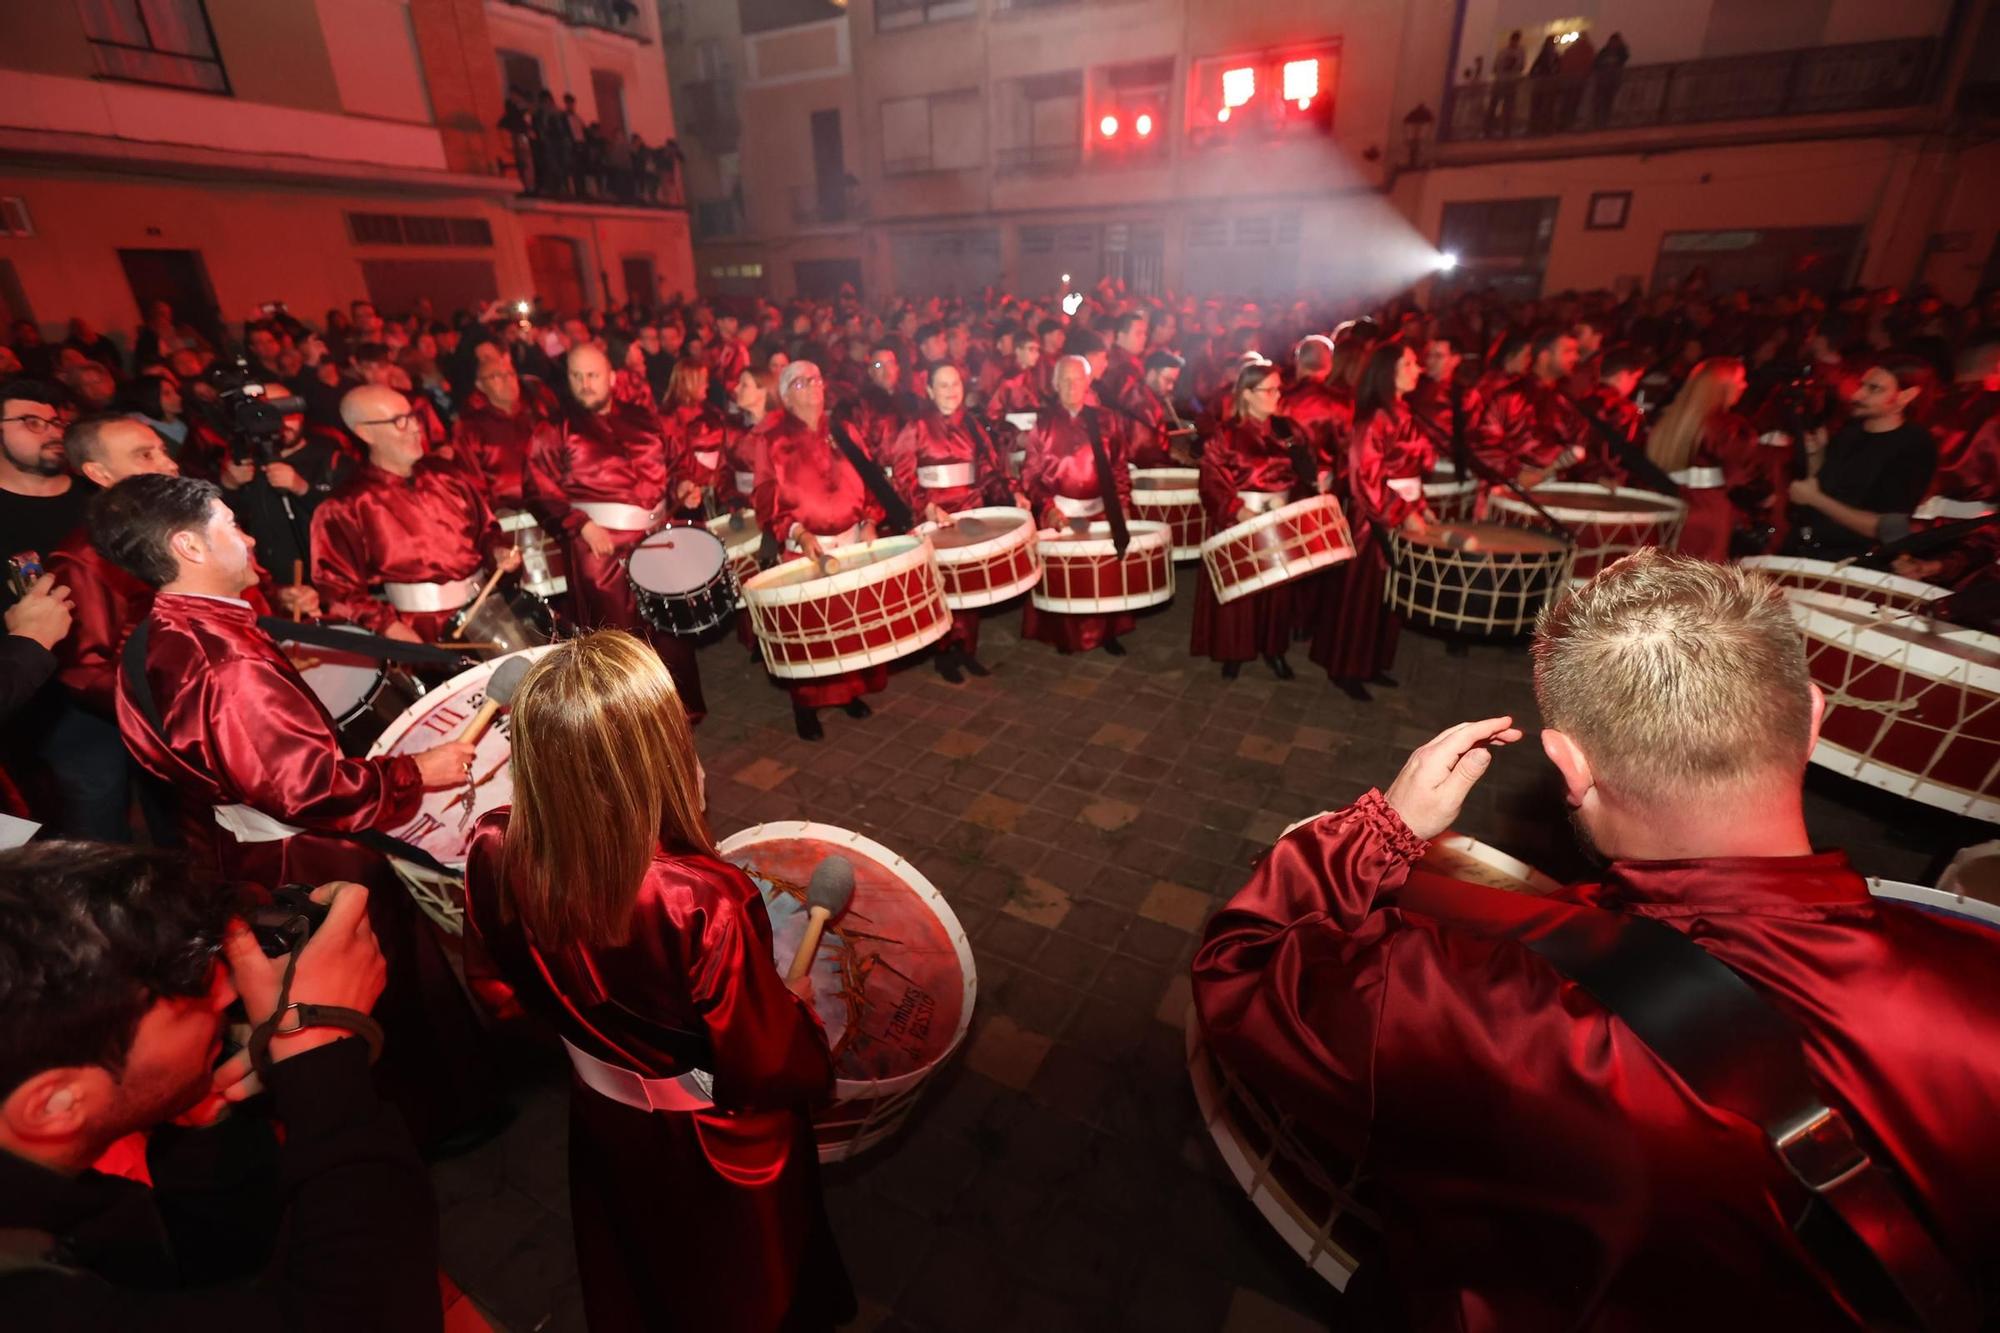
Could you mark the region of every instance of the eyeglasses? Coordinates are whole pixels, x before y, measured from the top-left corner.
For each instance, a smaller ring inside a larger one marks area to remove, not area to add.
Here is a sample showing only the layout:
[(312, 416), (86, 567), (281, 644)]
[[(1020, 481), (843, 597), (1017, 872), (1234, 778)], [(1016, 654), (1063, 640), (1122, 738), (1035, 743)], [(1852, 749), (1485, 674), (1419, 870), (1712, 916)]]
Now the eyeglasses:
[(419, 421), (418, 415), (412, 411), (389, 418), (354, 421), (353, 426), (388, 425), (398, 431), (406, 430)]
[(793, 390), (819, 387), (823, 387), (825, 381), (819, 376), (802, 376), (792, 380), (788, 391)]
[(43, 433), (61, 427), (61, 418), (53, 418), (32, 414), (22, 414), (14, 416), (0, 418), (0, 424), (21, 423), (29, 433)]

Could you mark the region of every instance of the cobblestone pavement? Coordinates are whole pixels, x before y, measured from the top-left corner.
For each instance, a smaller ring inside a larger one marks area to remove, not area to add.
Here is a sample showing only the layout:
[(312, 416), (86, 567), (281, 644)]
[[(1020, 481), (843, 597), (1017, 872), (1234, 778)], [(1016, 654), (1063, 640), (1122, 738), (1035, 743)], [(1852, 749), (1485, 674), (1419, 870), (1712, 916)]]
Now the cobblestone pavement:
[[(1339, 1298), (1290, 1252), (1227, 1176), (1195, 1114), (1182, 1049), (1188, 966), (1203, 922), (1245, 880), (1247, 863), (1289, 823), (1388, 783), (1410, 749), (1456, 721), (1503, 712), (1534, 719), (1525, 652), (1493, 646), (1454, 660), (1435, 640), (1405, 635), (1396, 671), (1402, 683), (1365, 705), (1346, 699), (1296, 650), (1297, 681), (1282, 684), (1253, 662), (1234, 683), (1187, 655), (1190, 596), (1142, 620), (1125, 657), (1065, 656), (1019, 639), (1017, 611), (987, 624), (983, 655), (994, 675), (953, 688), (919, 660), (897, 671), (865, 722), (827, 710), (825, 742), (809, 745), (793, 736), (787, 700), (731, 637), (701, 651), (711, 716), (698, 732), (717, 837), (762, 820), (813, 819), (858, 830), (909, 858), (947, 897), (971, 937), (979, 974), (979, 1002), (964, 1051), (937, 1077), (900, 1138), (826, 1174), (830, 1210), (864, 1307), (857, 1328), (932, 1333), (984, 1330), (1293, 1330), (1342, 1326)], [(547, 1067), (521, 1089), (522, 1114), (501, 1138), (436, 1168), (447, 1270), (504, 1327), (515, 1332), (583, 1329), (566, 1204), (562, 1070)], [(1919, 880), (1967, 831), (1916, 807), (1814, 772), (1808, 812), (1817, 841), (1846, 846), (1865, 873)], [(1503, 756), (1469, 802), (1459, 828), (1561, 877), (1583, 873), (1547, 763), (1531, 743)]]

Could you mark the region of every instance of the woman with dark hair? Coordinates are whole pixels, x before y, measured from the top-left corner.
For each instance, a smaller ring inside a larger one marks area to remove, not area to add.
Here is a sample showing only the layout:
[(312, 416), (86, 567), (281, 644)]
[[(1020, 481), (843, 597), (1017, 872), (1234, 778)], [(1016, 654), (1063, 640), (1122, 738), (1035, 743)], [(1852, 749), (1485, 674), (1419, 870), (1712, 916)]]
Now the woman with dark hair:
[[(1201, 456), (1199, 490), (1211, 532), (1218, 532), (1315, 492), (1319, 468), (1302, 431), (1276, 412), (1283, 386), (1277, 366), (1261, 359), (1244, 363), (1234, 378), (1226, 421), (1207, 439)], [(1301, 604), (1299, 585), (1286, 582), (1224, 603), (1219, 600), (1211, 577), (1204, 571), (1198, 574), (1190, 652), (1219, 662), (1224, 679), (1236, 679), (1242, 663), (1260, 655), (1276, 678), (1289, 681), (1294, 674), (1285, 657)]]
[(537, 661), (514, 695), (510, 725), (513, 804), (480, 818), (468, 855), (466, 926), (525, 1005), (557, 1030), (573, 1069), (569, 1118), (569, 1206), (587, 1321), (595, 1333), (641, 1330), (771, 1331), (828, 1329), (854, 1313), (853, 1297), (825, 1214), (809, 1105), (833, 1083), (827, 1038), (800, 985), (788, 988), (774, 960), (772, 928), (761, 893), (742, 871), (720, 859), (703, 810), (702, 777), (684, 707), (656, 653), (636, 638), (612, 629), (559, 645)]
[(189, 438), (189, 427), (179, 386), (169, 374), (140, 374), (128, 382), (120, 392), (117, 407), (150, 425), (166, 444), (169, 454), (180, 462)]
[(1422, 534), (1430, 523), (1422, 487), (1436, 460), (1434, 445), (1416, 424), (1404, 400), (1422, 376), (1416, 349), (1393, 339), (1376, 346), (1365, 365), (1357, 388), (1355, 422), (1348, 451), (1349, 517), (1357, 555), (1344, 568), (1314, 638), (1309, 654), (1344, 693), (1359, 701), (1370, 701), (1367, 683), (1395, 684), (1387, 671), (1393, 664), (1400, 625), (1384, 599), (1387, 566), (1385, 533), (1393, 529)]
[(682, 510), (682, 517), (704, 517), (704, 509), (717, 505), (727, 486), (724, 445), (725, 425), (723, 417), (708, 403), (709, 369), (705, 363), (683, 358), (674, 368), (667, 393), (660, 409), (660, 419), (671, 456), (679, 459), (679, 476), (694, 482), (703, 492), (704, 502), (693, 510)]

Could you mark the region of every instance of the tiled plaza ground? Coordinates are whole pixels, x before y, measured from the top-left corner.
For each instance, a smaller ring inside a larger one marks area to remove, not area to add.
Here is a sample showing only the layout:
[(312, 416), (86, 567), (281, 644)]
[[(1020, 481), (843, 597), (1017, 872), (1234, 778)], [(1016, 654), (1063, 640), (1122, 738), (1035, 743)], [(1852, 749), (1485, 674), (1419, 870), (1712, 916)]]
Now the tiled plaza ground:
[[(1189, 597), (1141, 621), (1126, 658), (1066, 657), (1017, 637), (1018, 611), (987, 625), (983, 655), (994, 675), (953, 688), (918, 661), (897, 672), (863, 723), (829, 710), (822, 744), (795, 739), (786, 700), (731, 638), (702, 650), (711, 717), (698, 733), (717, 837), (762, 820), (813, 819), (859, 830), (909, 858), (950, 901), (974, 943), (980, 998), (965, 1049), (937, 1078), (900, 1139), (826, 1173), (830, 1210), (864, 1306), (857, 1328), (917, 1333), (993, 1330), (1295, 1330), (1343, 1326), (1338, 1297), (1284, 1247), (1227, 1176), (1195, 1114), (1182, 1052), (1188, 965), (1203, 922), (1244, 881), (1247, 863), (1288, 823), (1389, 782), (1409, 750), (1453, 722), (1503, 712), (1534, 718), (1525, 652), (1487, 647), (1453, 660), (1437, 641), (1405, 635), (1394, 689), (1379, 689), (1371, 706), (1348, 701), (1296, 650), (1297, 681), (1279, 684), (1257, 663), (1232, 683), (1187, 655)], [(512, 1333), (583, 1329), (564, 1185), (565, 1093), (554, 1067), (521, 1088), (522, 1113), (503, 1137), (436, 1169), (447, 1271)], [(1808, 806), (1816, 840), (1846, 846), (1865, 873), (1920, 880), (1967, 829), (1852, 784), (1814, 774)], [(1562, 877), (1582, 872), (1550, 770), (1532, 743), (1503, 756), (1469, 802), (1459, 828)]]

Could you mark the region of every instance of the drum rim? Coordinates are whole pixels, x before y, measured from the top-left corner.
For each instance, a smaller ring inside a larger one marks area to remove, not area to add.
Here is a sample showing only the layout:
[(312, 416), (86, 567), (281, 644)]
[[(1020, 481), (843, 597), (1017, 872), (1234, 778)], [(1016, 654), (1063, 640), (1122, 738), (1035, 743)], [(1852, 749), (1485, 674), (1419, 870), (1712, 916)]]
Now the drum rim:
[[(1837, 567), (1835, 563), (1807, 557), (1772, 555), (1745, 557), (1739, 562), (1743, 567), (1774, 575), (1793, 573), (1816, 576), (1823, 579), (1858, 585), (1879, 591), (1894, 592), (1925, 602), (1936, 601), (1950, 595), (1952, 590), (1895, 574), (1891, 571), (1866, 569), (1857, 566)], [(1781, 587), (1793, 587), (1780, 581)]]
[[(1601, 497), (1613, 495), (1643, 497), (1658, 504), (1653, 510), (1595, 510), (1557, 504), (1542, 504), (1553, 517), (1566, 522), (1611, 525), (1631, 522), (1636, 517), (1651, 516), (1662, 522), (1685, 517), (1689, 508), (1686, 500), (1638, 488), (1605, 486), (1597, 483), (1551, 483), (1533, 488), (1531, 494), (1539, 500), (1544, 496), (1581, 498), (1590, 496)], [(1497, 491), (1491, 497), (1496, 508), (1518, 516), (1535, 517), (1537, 512), (1519, 497)]]
[[(997, 536), (964, 546), (940, 547), (932, 543), (937, 562), (941, 567), (978, 562), (1016, 546), (1032, 546), (1036, 535), (1036, 524), (1031, 511), (1013, 506), (982, 506), (954, 512), (954, 519), (975, 518), (985, 519), (1010, 518), (1018, 520), (1018, 530), (1012, 528)], [(927, 521), (912, 530), (911, 535), (929, 539), (942, 525)]]
[(2000, 799), (1948, 785), (1884, 763), (1821, 736), (1809, 756), (1810, 762), (1830, 771), (1889, 793), (1940, 809), (1994, 823), (2000, 823)]
[[(731, 571), (731, 556), (727, 545), (703, 524), (672, 524), (650, 533), (635, 546), (625, 562), (625, 570), (628, 580), (635, 589), (656, 598), (686, 597), (714, 587), (718, 580), (728, 577)], [(650, 546), (655, 545), (654, 539), (670, 532), (697, 533), (714, 543), (720, 559), (717, 569), (708, 579), (694, 587), (670, 590), (651, 587), (640, 580), (634, 564), (638, 556)]]
[(1352, 541), (1339, 503), (1332, 495), (1315, 495), (1262, 512), (1233, 524), (1203, 539), (1200, 549), (1205, 560), (1211, 551), (1220, 550), (1221, 546), (1261, 528), (1273, 525), (1280, 517), (1321, 509), (1333, 509), (1338, 519), (1341, 530), (1349, 536), (1348, 546), (1351, 553)]
[(976, 963), (966, 932), (950, 904), (921, 871), (905, 857), (856, 831), (816, 821), (785, 820), (764, 822), (735, 832), (717, 844), (717, 855), (726, 860), (730, 853), (763, 841), (810, 838), (833, 845), (845, 844), (870, 857), (893, 873), (901, 874), (942, 923), (960, 964), (962, 1004), (958, 1022), (950, 1040), (934, 1059), (914, 1070), (882, 1081), (835, 1079), (836, 1099), (865, 1092), (881, 1096), (919, 1086), (960, 1049), (968, 1032), (978, 992)]
[[(1200, 472), (1198, 468), (1169, 467), (1165, 468), (1133, 468), (1128, 471), (1134, 483), (1132, 491), (1133, 508), (1153, 508), (1195, 506), (1201, 506), (1199, 486)], [(1136, 484), (1140, 477), (1171, 480), (1182, 484), (1173, 488), (1159, 487), (1141, 491)]]
[(1898, 619), (1922, 621), (1949, 639), (2000, 659), (2000, 636), (1943, 621), (1917, 611), (1903, 611), (1865, 598), (1794, 588), (1788, 599), (1796, 623), (1804, 637), (1859, 653), (1882, 665), (1919, 670), (1931, 681), (1956, 684), (2000, 697), (2000, 666), (1977, 662), (1892, 636), (1871, 624), (1856, 624), (1830, 616), (1833, 609), (1816, 600), (1830, 597), (1847, 604), (1889, 614)]
[[(1035, 535), (1045, 565), (1052, 549), (1062, 552), (1073, 558), (1095, 558), (1116, 554), (1114, 542), (1109, 533), (1108, 520), (1092, 520), (1090, 532), (1101, 526), (1106, 528), (1108, 534), (1102, 538), (1091, 536), (1079, 540), (1062, 536), (1059, 530), (1040, 530)], [(1126, 552), (1158, 546), (1164, 551), (1172, 548), (1171, 525), (1159, 520), (1131, 519), (1127, 524), (1130, 541)]]
[[(761, 546), (762, 536), (761, 526), (756, 518), (754, 510), (749, 508), (740, 508), (708, 520), (703, 524), (714, 537), (723, 542), (725, 552), (733, 559), (746, 552), (753, 553)], [(749, 519), (749, 531), (732, 544), (718, 525), (725, 529), (731, 520), (739, 514), (747, 515)]]
[(928, 538), (900, 533), (838, 548), (832, 555), (894, 547), (909, 543), (909, 548), (860, 566), (798, 582), (777, 583), (780, 574), (814, 565), (810, 557), (802, 555), (778, 563), (745, 583), (741, 589), (746, 605), (778, 606), (813, 600), (829, 592), (852, 591), (873, 582), (884, 581), (927, 563), (935, 564), (935, 550)]
[(1479, 483), (1472, 479), (1458, 479), (1446, 481), (1432, 481), (1427, 476), (1423, 483), (1423, 493), (1427, 496), (1459, 496), (1477, 493)]
[(1876, 898), (1932, 909), (1948, 915), (1970, 919), (1993, 930), (2000, 931), (2000, 906), (1981, 899), (1964, 897), (1947, 890), (1877, 877), (1868, 877), (1867, 883), (1870, 894)]
[[(1543, 551), (1508, 551), (1504, 552), (1480, 551), (1467, 552), (1444, 545), (1417, 541), (1398, 528), (1388, 529), (1383, 535), (1392, 548), (1397, 546), (1429, 552), (1439, 552), (1454, 556), (1470, 555), (1474, 557), (1497, 555), (1508, 555), (1546, 559), (1553, 563), (1574, 558), (1575, 546), (1550, 534), (1505, 524), (1488, 524), (1543, 537), (1555, 545), (1550, 549)], [(1433, 529), (1466, 527), (1478, 525), (1476, 520), (1471, 523), (1442, 521), (1433, 525)]]

